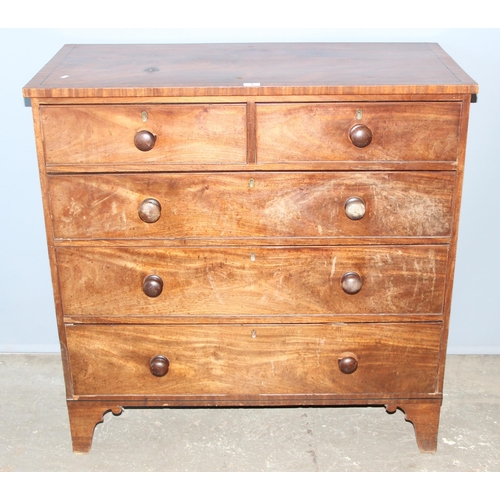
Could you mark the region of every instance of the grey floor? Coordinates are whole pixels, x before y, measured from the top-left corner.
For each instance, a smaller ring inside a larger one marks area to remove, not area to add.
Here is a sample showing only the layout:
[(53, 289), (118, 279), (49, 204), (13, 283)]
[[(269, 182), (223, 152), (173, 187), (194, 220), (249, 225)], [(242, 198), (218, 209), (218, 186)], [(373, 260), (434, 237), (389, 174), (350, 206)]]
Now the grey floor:
[(500, 471), (500, 356), (448, 356), (444, 402), (442, 410), (437, 454), (420, 454), (415, 442), (413, 426), (405, 420), (401, 410), (389, 415), (383, 408), (164, 409), (126, 409), (118, 418), (107, 413), (103, 423), (96, 426), (92, 450), (84, 455), (72, 453), (60, 357), (55, 355), (0, 354), (0, 471), (339, 471)]

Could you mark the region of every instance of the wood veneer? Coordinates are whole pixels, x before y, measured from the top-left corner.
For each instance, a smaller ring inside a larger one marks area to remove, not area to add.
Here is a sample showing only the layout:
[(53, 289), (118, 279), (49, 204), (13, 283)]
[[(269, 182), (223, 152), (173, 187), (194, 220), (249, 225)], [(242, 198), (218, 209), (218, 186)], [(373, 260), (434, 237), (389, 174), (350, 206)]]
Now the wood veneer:
[(402, 410), (415, 427), (417, 443), (423, 452), (436, 452), (451, 301), (470, 101), (478, 86), (437, 44), (317, 44), (66, 45), (22, 91), (31, 98), (47, 236), (74, 451), (89, 452), (94, 428), (108, 410), (118, 415), (123, 407), (313, 405), (373, 405)]

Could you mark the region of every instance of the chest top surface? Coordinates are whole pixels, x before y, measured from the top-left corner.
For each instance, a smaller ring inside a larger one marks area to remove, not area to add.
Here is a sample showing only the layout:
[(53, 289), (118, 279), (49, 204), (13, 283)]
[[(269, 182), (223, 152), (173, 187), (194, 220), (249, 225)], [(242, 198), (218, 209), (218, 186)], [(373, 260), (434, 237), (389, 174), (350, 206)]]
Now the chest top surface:
[(228, 95), (284, 95), (401, 94), (475, 94), (478, 90), (477, 84), (436, 43), (255, 43), (251, 44), (209, 44), (115, 45), (65, 45), (56, 55), (23, 89), (24, 97), (151, 97)]

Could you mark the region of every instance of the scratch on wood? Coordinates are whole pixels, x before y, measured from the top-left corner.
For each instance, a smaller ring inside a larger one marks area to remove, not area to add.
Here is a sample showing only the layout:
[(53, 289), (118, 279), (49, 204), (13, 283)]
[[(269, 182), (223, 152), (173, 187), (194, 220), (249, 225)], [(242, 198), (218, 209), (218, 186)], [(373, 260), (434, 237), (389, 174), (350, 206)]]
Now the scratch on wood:
[(110, 194), (101, 199), (97, 200), (96, 200), (91, 204), (91, 208), (94, 208), (104, 202), (116, 194), (114, 192)]
[(222, 304), (224, 302), (216, 286), (212, 276), (209, 269), (207, 265), (206, 271), (207, 269), (207, 277), (211, 287), (216, 297), (218, 302)]
[(321, 361), (321, 354), (324, 347), (325, 341), (325, 339), (317, 339), (316, 346), (316, 364), (318, 368), (319, 368), (321, 364), (320, 359)]
[(432, 289), (431, 294), (434, 295), (436, 282), (437, 277), (436, 268), (436, 261), (435, 257), (434, 250), (431, 249), (429, 252), (429, 256), (430, 264), (432, 267)]
[(335, 256), (332, 260), (330, 276), (330, 284), (332, 284), (333, 277), (335, 273), (336, 268), (336, 264), (337, 256)]
[(264, 224), (271, 220), (275, 222), (280, 231), (286, 231), (291, 223), (296, 219), (300, 219), (300, 209), (293, 199), (293, 193), (285, 195), (267, 202), (264, 211), (265, 217), (261, 218), (260, 223)]
[(79, 215), (82, 210), (82, 205), (78, 202), (73, 199), (72, 197), (69, 208), (69, 213), (70, 217), (74, 217)]

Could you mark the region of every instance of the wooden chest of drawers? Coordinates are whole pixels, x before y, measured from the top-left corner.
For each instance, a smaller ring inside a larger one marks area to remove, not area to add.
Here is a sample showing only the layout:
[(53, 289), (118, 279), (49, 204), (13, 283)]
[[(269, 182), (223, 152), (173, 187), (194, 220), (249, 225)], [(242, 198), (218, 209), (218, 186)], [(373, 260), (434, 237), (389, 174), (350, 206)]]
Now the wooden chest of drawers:
[(417, 443), (424, 453), (436, 450), (451, 299), (469, 106), (478, 86), (435, 44), (225, 44), (217, 45), (65, 46), (23, 90), (32, 102), (50, 259), (74, 451), (90, 451), (94, 427), (109, 409), (117, 415), (123, 407), (315, 405), (381, 405), (391, 412), (400, 407), (415, 427)]

